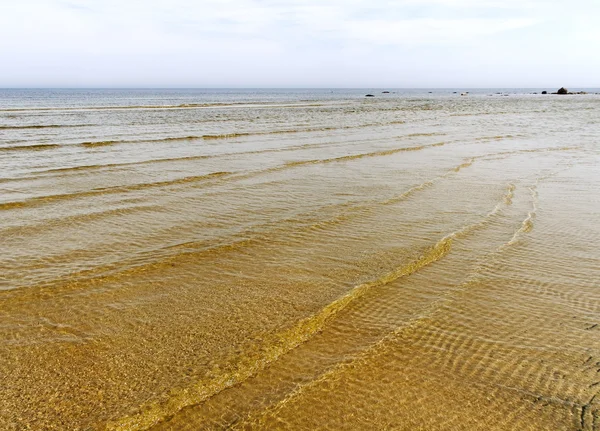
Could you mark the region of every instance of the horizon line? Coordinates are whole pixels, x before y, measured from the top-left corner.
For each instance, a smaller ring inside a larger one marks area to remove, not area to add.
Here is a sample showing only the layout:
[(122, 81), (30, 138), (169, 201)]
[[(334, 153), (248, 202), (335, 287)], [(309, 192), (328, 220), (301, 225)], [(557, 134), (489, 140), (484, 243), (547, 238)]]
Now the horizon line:
[[(371, 87), (367, 86), (363, 87), (316, 87), (308, 86), (290, 87), (286, 86), (278, 87), (250, 87), (236, 86), (232, 87), (210, 86), (205, 87), (199, 86), (156, 86), (144, 87), (122, 86), (83, 86), (79, 87), (47, 86), (34, 86), (28, 87), (18, 86), (12, 87), (0, 87), (0, 90), (367, 90), (371, 89), (382, 90), (445, 90), (468, 89), (477, 90), (500, 89), (526, 89), (536, 90), (549, 88), (550, 90), (556, 87), (544, 86), (531, 87), (523, 86), (487, 86), (469, 87), (463, 86), (441, 87)], [(587, 86), (570, 86), (567, 88), (580, 89), (600, 89), (600, 86)]]

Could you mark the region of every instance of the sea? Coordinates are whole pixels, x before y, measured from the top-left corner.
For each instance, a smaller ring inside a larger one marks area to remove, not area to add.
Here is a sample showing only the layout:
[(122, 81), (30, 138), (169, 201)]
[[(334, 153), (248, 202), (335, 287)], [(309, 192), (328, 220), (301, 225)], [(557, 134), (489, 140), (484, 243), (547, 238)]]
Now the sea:
[(485, 430), (600, 430), (600, 89), (574, 89), (588, 94), (552, 95), (553, 89), (368, 89), (0, 89), (0, 429), (5, 430)]

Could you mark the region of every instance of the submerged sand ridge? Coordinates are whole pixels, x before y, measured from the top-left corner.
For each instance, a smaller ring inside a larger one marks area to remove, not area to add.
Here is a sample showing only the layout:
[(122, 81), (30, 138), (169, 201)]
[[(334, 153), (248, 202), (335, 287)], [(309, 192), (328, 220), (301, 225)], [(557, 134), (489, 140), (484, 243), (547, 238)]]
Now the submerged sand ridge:
[[(154, 121), (156, 134), (170, 127), (198, 127), (186, 136), (241, 134), (212, 140), (156, 140), (96, 147), (73, 146), (52, 156), (20, 151), (1, 153), (8, 192), (2, 201), (27, 203), (0, 207), (3, 255), (0, 300), (0, 400), (2, 429), (556, 429), (599, 429), (600, 309), (598, 251), (600, 204), (595, 197), (600, 182), (594, 98), (532, 100), (528, 97), (412, 98), (400, 95), (384, 100), (335, 99), (326, 103), (261, 107), (260, 114), (247, 107), (188, 110), (86, 110), (81, 123), (113, 122), (99, 140), (115, 140), (114, 127), (133, 134), (131, 121)], [(24, 129), (36, 136), (11, 128), (12, 139), (83, 139), (86, 127)], [(292, 129), (300, 123), (311, 129), (300, 133), (268, 134), (269, 128)], [(62, 110), (45, 112), (47, 124), (61, 124)]]

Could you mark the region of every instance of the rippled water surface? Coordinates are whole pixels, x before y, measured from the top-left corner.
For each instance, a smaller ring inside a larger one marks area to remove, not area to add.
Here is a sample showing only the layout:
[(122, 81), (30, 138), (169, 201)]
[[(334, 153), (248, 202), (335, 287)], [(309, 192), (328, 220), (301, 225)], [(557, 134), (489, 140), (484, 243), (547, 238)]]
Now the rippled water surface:
[(343, 90), (0, 90), (0, 430), (388, 429), (425, 430), (600, 430), (600, 95), (544, 96), (525, 91), (480, 90), (463, 97), (450, 90), (419, 91)]

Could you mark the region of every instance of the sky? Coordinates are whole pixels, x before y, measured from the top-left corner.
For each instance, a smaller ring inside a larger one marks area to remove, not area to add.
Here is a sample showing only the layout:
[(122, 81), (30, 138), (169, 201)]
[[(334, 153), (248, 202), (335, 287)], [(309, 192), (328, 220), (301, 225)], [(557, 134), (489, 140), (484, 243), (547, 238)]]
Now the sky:
[(157, 87), (202, 88), (263, 87), (392, 88), (517, 87), (521, 88), (600, 87), (600, 0), (594, 0), (310, 0), (0, 0), (0, 87)]

